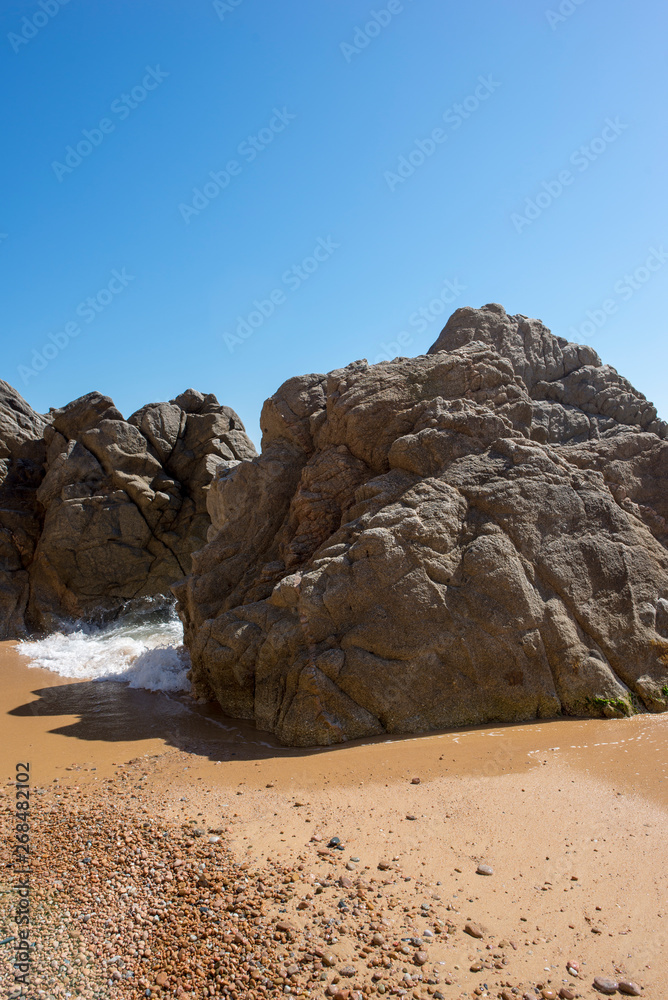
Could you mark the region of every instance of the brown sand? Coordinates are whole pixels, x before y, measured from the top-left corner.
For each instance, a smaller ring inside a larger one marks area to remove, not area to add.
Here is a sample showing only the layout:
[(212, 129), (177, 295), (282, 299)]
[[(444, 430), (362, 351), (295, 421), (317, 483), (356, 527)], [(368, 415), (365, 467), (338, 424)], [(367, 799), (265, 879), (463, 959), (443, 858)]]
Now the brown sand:
[[(630, 978), (644, 986), (644, 996), (658, 999), (668, 987), (668, 880), (664, 847), (668, 823), (668, 718), (645, 716), (627, 720), (559, 720), (359, 743), (327, 750), (297, 751), (279, 747), (266, 735), (193, 705), (112, 684), (75, 683), (31, 668), (6, 644), (0, 653), (3, 782), (11, 782), (16, 761), (30, 759), (34, 785), (49, 789), (42, 800), (45, 810), (59, 787), (69, 803), (78, 788), (92, 817), (97, 802), (143, 822), (148, 816), (171, 830), (191, 821), (204, 831), (221, 830), (222, 842), (246, 873), (298, 872), (299, 889), (290, 899), (272, 903), (274, 919), (290, 920), (301, 941), (316, 933), (312, 922), (316, 903), (335, 919), (342, 889), (327, 887), (314, 897), (314, 886), (320, 877), (374, 880), (375, 918), (393, 920), (396, 935), (405, 915), (415, 937), (431, 924), (417, 908), (424, 900), (456, 929), (429, 946), (429, 969), (441, 970), (440, 984), (410, 983), (409, 996), (497, 996), (504, 987), (518, 990), (570, 987), (584, 997), (593, 996), (592, 977)], [(328, 946), (338, 962), (360, 966), (359, 942), (349, 928)], [(478, 942), (462, 932), (469, 919), (481, 926), (485, 937)], [(319, 996), (336, 975), (335, 968), (314, 991), (312, 982), (301, 995)], [(365, 982), (342, 982), (339, 986), (376, 992), (367, 969)], [(318, 854), (335, 835), (345, 848)], [(578, 979), (567, 975), (567, 960), (582, 964)], [(475, 874), (479, 861), (494, 868), (491, 877)], [(489, 960), (480, 972), (468, 971), (478, 958)]]

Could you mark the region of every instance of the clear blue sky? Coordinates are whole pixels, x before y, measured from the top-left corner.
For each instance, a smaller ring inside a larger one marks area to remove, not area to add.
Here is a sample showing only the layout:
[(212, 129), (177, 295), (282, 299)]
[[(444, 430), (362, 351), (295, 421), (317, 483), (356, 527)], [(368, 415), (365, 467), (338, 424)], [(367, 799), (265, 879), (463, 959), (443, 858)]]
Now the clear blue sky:
[(666, 309), (668, 222), (666, 191), (668, 79), (665, 68), (668, 9), (658, 0), (635, 6), (621, 0), (484, 0), (460, 5), (434, 0), (289, 0), (116, 0), (112, 3), (2, 0), (0, 23), (0, 84), (3, 145), (0, 226), (2, 373), (40, 411), (97, 388), (109, 394), (126, 415), (146, 402), (170, 398), (189, 386), (212, 392), (238, 411), (257, 444), (260, 405), (288, 376), (342, 366), (357, 358), (426, 352), (454, 307), (499, 301), (510, 311), (539, 317), (556, 333), (572, 339), (593, 314), (588, 341), (668, 415)]

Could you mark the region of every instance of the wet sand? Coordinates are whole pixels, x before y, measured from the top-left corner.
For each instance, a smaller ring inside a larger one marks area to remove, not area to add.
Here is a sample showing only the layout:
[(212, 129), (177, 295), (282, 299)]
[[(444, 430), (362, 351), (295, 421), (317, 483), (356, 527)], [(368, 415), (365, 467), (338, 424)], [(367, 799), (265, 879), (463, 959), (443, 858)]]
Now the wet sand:
[[(437, 989), (447, 996), (499, 995), (506, 984), (518, 990), (572, 987), (583, 996), (595, 996), (593, 976), (626, 977), (644, 985), (644, 996), (658, 998), (668, 987), (668, 880), (664, 848), (668, 824), (668, 718), (646, 715), (627, 720), (557, 720), (379, 740), (322, 750), (296, 751), (279, 746), (269, 737), (203, 706), (110, 683), (73, 682), (29, 667), (8, 643), (0, 651), (3, 783), (12, 780), (16, 760), (30, 760), (33, 784), (46, 790), (43, 802), (52, 801), (56, 789), (85, 796), (91, 813), (97, 800), (117, 804), (119, 810), (176, 829), (190, 823), (206, 832), (215, 831), (246, 871), (266, 873), (269, 865), (304, 872), (303, 878), (375, 878), (395, 900), (392, 914), (427, 898), (458, 926), (447, 948), (433, 943), (429, 958), (448, 969), (452, 984), (411, 984), (409, 996), (429, 996)], [(310, 905), (298, 910), (296, 899), (275, 908), (306, 937), (313, 933)], [(471, 972), (471, 965), (502, 940), (511, 941), (503, 968)], [(350, 933), (331, 945), (338, 961), (360, 963)], [(485, 929), (483, 942), (461, 934), (468, 919)], [(335, 835), (345, 850), (318, 854)], [(565, 972), (568, 959), (581, 962), (580, 978)], [(494, 868), (491, 877), (475, 874), (479, 861)]]

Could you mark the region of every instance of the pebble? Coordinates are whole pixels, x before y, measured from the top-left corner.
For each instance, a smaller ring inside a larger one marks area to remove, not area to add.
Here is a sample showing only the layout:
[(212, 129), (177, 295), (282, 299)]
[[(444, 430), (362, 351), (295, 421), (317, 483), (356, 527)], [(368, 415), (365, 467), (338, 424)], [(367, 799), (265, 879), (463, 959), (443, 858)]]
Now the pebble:
[(478, 925), (472, 922), (467, 922), (464, 928), (464, 932), (477, 939), (483, 938), (483, 932)]
[(411, 814), (407, 814), (405, 818), (409, 821), (414, 821), (418, 818), (415, 815)]
[[(37, 908), (58, 948), (59, 969), (52, 970), (53, 948), (44, 960), (35, 954), (39, 1000), (66, 1000), (67, 994), (86, 1000), (114, 994), (118, 1000), (202, 1000), (225, 995), (231, 1000), (278, 1000), (286, 997), (343, 1000), (403, 996), (418, 1000), (443, 1000), (443, 984), (456, 984), (468, 995), (519, 1000), (525, 987), (499, 981), (502, 954), (512, 959), (515, 942), (490, 938), (475, 922), (464, 923), (464, 898), (447, 903), (447, 893), (458, 890), (444, 881), (443, 901), (416, 870), (412, 872), (416, 895), (409, 893), (397, 871), (397, 857), (379, 864), (382, 875), (370, 868), (352, 875), (333, 838), (313, 834), (313, 846), (294, 860), (272, 860), (259, 874), (250, 858), (244, 864), (231, 852), (225, 831), (206, 826), (207, 836), (196, 837), (190, 824), (180, 826), (122, 807), (122, 801), (110, 796), (102, 804), (86, 799), (87, 829), (81, 829), (81, 799), (57, 803), (57, 809), (40, 811), (40, 855), (36, 855), (35, 890), (39, 902), (39, 886), (57, 861), (59, 906), (54, 914), (65, 926), (50, 925), (51, 911)], [(551, 1000), (559, 989), (559, 1000), (576, 1000), (576, 992), (559, 987), (561, 976), (548, 983), (544, 978), (526, 993), (527, 1000)], [(82, 862), (91, 860), (92, 885), (81, 878)], [(559, 961), (557, 944), (551, 956), (546, 952), (542, 964)], [(450, 973), (439, 963), (447, 943)], [(490, 945), (484, 952), (482, 943), (471, 946), (471, 939), (489, 938)], [(331, 846), (320, 859), (316, 854), (322, 840)], [(0, 894), (0, 927), (4, 928), (4, 900)], [(640, 989), (629, 983), (628, 996), (642, 995)], [(325, 817), (312, 817), (325, 830)], [(486, 911), (472, 909), (483, 919)]]
[(421, 783), (421, 779), (418, 777), (413, 777), (411, 780), (411, 784), (415, 784), (416, 785)]
[(593, 983), (594, 988), (598, 991), (605, 994), (612, 994), (616, 992), (618, 987), (618, 981), (602, 977), (595, 977)]
[(619, 992), (631, 996), (640, 996), (642, 992), (642, 988), (639, 985), (632, 981), (626, 980), (620, 980), (617, 985)]
[(476, 870), (477, 874), (489, 876), (493, 875), (493, 869), (488, 865), (482, 863), (478, 865)]

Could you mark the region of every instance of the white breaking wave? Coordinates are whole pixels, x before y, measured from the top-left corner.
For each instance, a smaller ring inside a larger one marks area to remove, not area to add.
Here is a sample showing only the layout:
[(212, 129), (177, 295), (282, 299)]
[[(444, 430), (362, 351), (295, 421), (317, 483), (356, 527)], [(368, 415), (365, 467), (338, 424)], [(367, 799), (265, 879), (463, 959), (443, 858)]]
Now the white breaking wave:
[(127, 682), (130, 687), (165, 692), (188, 691), (190, 686), (186, 676), (190, 666), (188, 655), (182, 644), (183, 629), (180, 621), (172, 611), (171, 615), (128, 616), (104, 626), (78, 625), (70, 631), (56, 632), (41, 640), (20, 642), (17, 647), (18, 652), (29, 659), (29, 666), (42, 668), (68, 678), (92, 680), (111, 680)]

